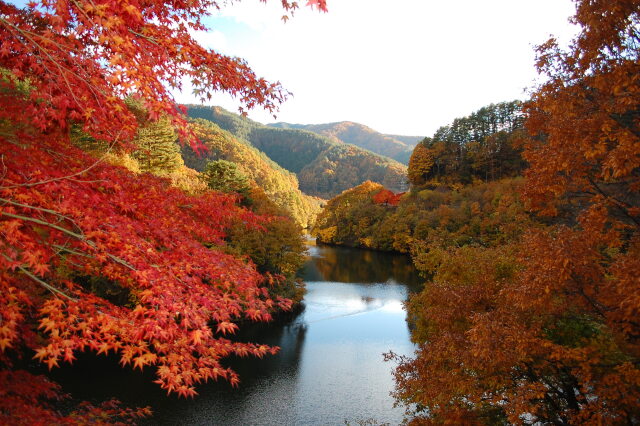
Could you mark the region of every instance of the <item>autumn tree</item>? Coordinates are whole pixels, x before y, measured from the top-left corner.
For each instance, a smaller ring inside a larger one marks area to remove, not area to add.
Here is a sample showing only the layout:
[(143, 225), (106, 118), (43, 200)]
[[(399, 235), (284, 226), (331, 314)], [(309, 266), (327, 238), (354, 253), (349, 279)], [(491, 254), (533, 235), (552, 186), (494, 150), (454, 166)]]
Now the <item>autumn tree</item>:
[[(93, 139), (106, 142), (108, 149), (131, 150), (139, 121), (125, 103), (130, 96), (142, 100), (151, 122), (166, 116), (183, 139), (197, 150), (201, 148), (171, 97), (169, 88), (180, 88), (184, 77), (190, 79), (202, 100), (221, 89), (239, 98), (246, 108), (261, 106), (273, 112), (286, 95), (282, 87), (257, 77), (243, 60), (202, 48), (191, 35), (204, 27), (200, 19), (220, 4), (212, 0), (145, 2), (72, 1), (44, 0), (21, 8), (0, 0), (0, 157), (3, 163), (0, 184), (0, 423), (106, 423), (147, 413), (123, 410), (110, 403), (99, 407), (84, 405), (61, 412), (55, 404), (63, 395), (56, 385), (23, 369), (32, 357), (51, 368), (75, 359), (77, 352), (116, 353), (123, 365), (156, 366), (157, 382), (166, 391), (184, 396), (194, 395), (196, 384), (221, 377), (237, 385), (238, 376), (220, 363), (228, 354), (264, 356), (277, 350), (264, 345), (233, 342), (224, 336), (237, 330), (237, 319), (268, 320), (273, 309), (290, 307), (290, 300), (272, 299), (254, 265), (215, 248), (224, 246), (225, 235), (234, 218), (241, 217), (249, 230), (259, 226), (263, 219), (235, 205), (233, 198), (212, 191), (192, 197), (149, 174), (136, 175), (85, 153), (70, 142), (70, 128), (77, 128)], [(283, 0), (286, 14), (298, 5)], [(308, 3), (325, 10), (324, 0), (315, 0)], [(114, 289), (123, 297), (110, 298)]]
[(426, 179), (434, 164), (433, 154), (431, 152), (423, 143), (418, 143), (414, 149), (409, 160), (408, 171), (408, 176), (409, 182), (413, 185), (421, 185), (426, 183)]
[(425, 138), (415, 147), (409, 162), (409, 179), (413, 186), (421, 186), (427, 183), (467, 184), (478, 178), (485, 181), (517, 176), (521, 173), (525, 165), (518, 147), (518, 141), (521, 136), (523, 124), (522, 104), (519, 100), (488, 105), (466, 117), (457, 118), (450, 124), (439, 128), (432, 137)]
[(579, 1), (573, 21), (582, 29), (567, 51), (561, 50), (553, 39), (538, 48), (538, 70), (547, 77), (526, 106), (528, 136), (523, 155), (529, 163), (523, 195), (533, 212), (538, 213), (538, 223), (517, 241), (497, 248), (456, 249), (437, 269), (433, 281), (409, 304), (418, 332), (413, 335), (420, 346), (415, 358), (402, 358), (396, 373), (398, 399), (418, 407), (416, 422), (550, 424), (635, 424), (640, 417), (640, 327), (637, 320), (640, 309), (640, 282), (636, 273), (640, 268), (640, 209), (638, 193), (640, 189), (639, 75), (640, 67), (640, 3), (626, 0), (606, 1)]
[(246, 198), (250, 189), (250, 185), (248, 177), (241, 172), (235, 163), (225, 160), (215, 160), (207, 163), (200, 177), (207, 183), (208, 187), (214, 190), (226, 193), (236, 193)]

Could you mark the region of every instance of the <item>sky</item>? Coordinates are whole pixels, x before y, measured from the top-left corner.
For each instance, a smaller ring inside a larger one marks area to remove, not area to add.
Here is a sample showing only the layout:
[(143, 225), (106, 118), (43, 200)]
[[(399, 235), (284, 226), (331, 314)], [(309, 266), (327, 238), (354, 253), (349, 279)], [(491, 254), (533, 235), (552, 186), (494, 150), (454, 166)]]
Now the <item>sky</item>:
[[(249, 118), (264, 123), (279, 121), (303, 124), (313, 124), (352, 120), (384, 133), (421, 136), (430, 136), (439, 127), (491, 103), (525, 98), (537, 79), (534, 47), (553, 35), (566, 44), (578, 30), (567, 21), (574, 11), (574, 3), (568, 0), (328, 0), (329, 13), (322, 13), (304, 6), (304, 0), (292, 19), (285, 23), (280, 19), (283, 13), (278, 0), (270, 0), (266, 5), (256, 0), (244, 0), (229, 5), (204, 21), (211, 31), (194, 35), (202, 44), (228, 55), (244, 58), (258, 75), (270, 81), (278, 81), (293, 94), (280, 108), (276, 119), (259, 108), (249, 112)], [(237, 113), (239, 103), (221, 93), (210, 102)], [(180, 103), (198, 103), (186, 84), (182, 92), (174, 95)]]

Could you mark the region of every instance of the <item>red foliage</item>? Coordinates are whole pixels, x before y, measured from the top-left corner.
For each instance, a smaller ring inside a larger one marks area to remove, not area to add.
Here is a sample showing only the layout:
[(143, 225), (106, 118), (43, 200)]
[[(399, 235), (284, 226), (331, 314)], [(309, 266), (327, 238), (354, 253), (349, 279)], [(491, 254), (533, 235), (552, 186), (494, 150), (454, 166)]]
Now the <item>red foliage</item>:
[[(258, 226), (259, 218), (235, 206), (232, 198), (211, 192), (199, 197), (190, 197), (159, 179), (148, 175), (133, 176), (124, 169), (102, 164), (77, 149), (50, 137), (32, 140), (23, 137), (20, 145), (7, 142), (0, 147), (0, 155), (11, 168), (6, 170), (0, 189), (0, 230), (4, 238), (0, 241), (2, 276), (2, 325), (0, 332), (2, 349), (26, 346), (36, 351), (35, 357), (52, 368), (62, 361), (74, 361), (74, 351), (90, 349), (99, 353), (118, 352), (124, 365), (158, 365), (158, 383), (164, 388), (186, 396), (195, 394), (193, 386), (200, 381), (221, 376), (237, 384), (237, 375), (219, 364), (218, 359), (231, 353), (262, 355), (276, 351), (266, 346), (234, 343), (216, 336), (208, 324), (212, 319), (223, 334), (235, 331), (232, 321), (246, 315), (259, 320), (268, 320), (275, 303), (266, 298), (266, 289), (258, 287), (262, 279), (252, 266), (206, 246), (223, 244), (224, 229), (239, 215), (250, 226)], [(86, 277), (101, 277), (102, 298), (86, 288)], [(118, 306), (107, 300), (109, 292), (125, 292), (125, 301)]]
[(401, 197), (405, 194), (404, 192), (395, 194), (391, 191), (387, 189), (382, 189), (373, 196), (372, 199), (375, 204), (381, 204), (393, 206), (397, 206), (399, 204)]
[[(167, 114), (186, 141), (198, 145), (167, 88), (180, 88), (183, 77), (191, 80), (199, 97), (207, 99), (220, 89), (240, 98), (247, 109), (259, 105), (273, 112), (287, 94), (278, 83), (272, 84), (256, 76), (244, 61), (203, 48), (191, 37), (192, 31), (204, 29), (200, 18), (219, 5), (216, 0), (170, 1), (43, 0), (21, 9), (0, 0), (0, 315), (0, 421), (38, 423), (89, 423), (128, 420), (147, 413), (123, 410), (110, 403), (101, 407), (84, 406), (65, 416), (46, 402), (62, 398), (59, 387), (42, 378), (17, 369), (16, 359), (31, 356), (53, 368), (63, 361), (72, 363), (78, 350), (119, 354), (122, 365), (157, 366), (157, 383), (169, 392), (192, 397), (196, 383), (221, 377), (236, 385), (240, 378), (219, 361), (230, 354), (263, 356), (278, 350), (264, 345), (233, 342), (221, 336), (235, 331), (237, 319), (268, 320), (272, 309), (291, 307), (288, 300), (271, 301), (254, 266), (214, 248), (224, 245), (225, 230), (233, 220), (257, 228), (263, 219), (234, 205), (234, 198), (211, 192), (194, 198), (170, 187), (166, 181), (147, 175), (136, 176), (84, 153), (70, 144), (69, 129), (73, 123), (95, 138), (126, 149), (137, 126), (136, 118), (123, 102), (126, 95), (143, 99), (151, 120)], [(298, 4), (282, 0), (284, 11), (291, 12)], [(321, 0), (309, 2), (324, 11), (327, 3)]]

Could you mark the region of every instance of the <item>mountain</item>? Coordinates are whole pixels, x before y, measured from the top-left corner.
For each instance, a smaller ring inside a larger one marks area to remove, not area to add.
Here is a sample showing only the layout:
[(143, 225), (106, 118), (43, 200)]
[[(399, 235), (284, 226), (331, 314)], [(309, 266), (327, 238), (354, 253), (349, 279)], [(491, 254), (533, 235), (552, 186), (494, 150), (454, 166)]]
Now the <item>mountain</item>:
[(396, 161), (356, 146), (309, 131), (300, 129), (270, 127), (229, 112), (219, 107), (187, 105), (187, 109), (189, 117), (209, 120), (230, 133), (238, 139), (262, 152), (281, 167), (297, 175), (300, 183), (300, 189), (307, 194), (323, 198), (330, 198), (365, 181), (369, 180), (383, 184), (393, 190), (400, 191), (406, 189), (406, 166)]
[(412, 147), (416, 145), (422, 140), (425, 138), (422, 136), (410, 136), (400, 135), (386, 134), (384, 135), (400, 141)]
[(195, 154), (189, 145), (182, 146), (182, 156), (186, 165), (199, 171), (203, 170), (208, 161), (217, 160), (226, 160), (235, 163), (244, 174), (256, 183), (275, 204), (289, 212), (294, 219), (303, 227), (307, 227), (319, 209), (319, 201), (301, 192), (299, 188), (298, 179), (295, 174), (284, 169), (247, 142), (237, 138), (214, 123), (203, 119), (192, 119), (191, 124), (198, 137), (208, 148), (207, 152), (200, 154)]
[(364, 125), (348, 121), (341, 122), (311, 125), (294, 124), (281, 122), (268, 125), (272, 127), (286, 129), (298, 129), (311, 131), (321, 135), (325, 136), (338, 143), (342, 142), (355, 145), (373, 152), (396, 160), (407, 165), (414, 146), (424, 138), (415, 136), (408, 136), (388, 135), (380, 133)]

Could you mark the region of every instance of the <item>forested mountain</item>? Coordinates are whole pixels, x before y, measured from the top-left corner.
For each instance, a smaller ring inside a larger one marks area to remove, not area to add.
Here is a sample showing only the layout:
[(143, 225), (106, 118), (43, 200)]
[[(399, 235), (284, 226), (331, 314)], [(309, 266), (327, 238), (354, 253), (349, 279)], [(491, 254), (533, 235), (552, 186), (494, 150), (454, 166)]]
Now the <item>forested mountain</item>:
[(470, 183), (473, 179), (490, 180), (515, 176), (521, 173), (525, 166), (516, 142), (523, 135), (523, 121), (522, 106), (520, 100), (489, 105), (480, 109), (469, 116), (455, 119), (450, 125), (440, 127), (432, 137), (427, 137), (414, 148), (409, 164), (409, 181), (414, 185), (424, 185), (427, 181), (449, 183)]
[(398, 162), (355, 146), (343, 143), (309, 131), (297, 129), (284, 129), (266, 126), (227, 111), (222, 108), (190, 105), (187, 110), (190, 117), (212, 121), (225, 130), (263, 152), (271, 159), (285, 169), (298, 174), (301, 191), (311, 195), (326, 198), (334, 196), (367, 180), (381, 183), (398, 192), (406, 187), (406, 167)]
[(395, 191), (401, 191), (406, 189), (406, 168), (401, 164), (370, 153), (352, 145), (346, 144), (340, 144), (323, 151), (314, 161), (302, 169), (298, 175), (300, 182), (300, 186), (306, 192), (324, 198), (330, 198), (336, 194), (353, 187), (353, 184), (369, 180), (380, 183)]
[(327, 137), (337, 142), (342, 142), (355, 145), (373, 152), (396, 160), (404, 164), (408, 164), (409, 158), (414, 147), (423, 137), (401, 136), (395, 136), (382, 134), (362, 124), (346, 121), (342, 122), (308, 125), (284, 123), (284, 122), (271, 124), (268, 126), (286, 129), (302, 129), (311, 131)]
[(233, 136), (230, 132), (223, 130), (213, 122), (202, 119), (194, 119), (191, 123), (199, 137), (208, 148), (208, 152), (197, 155), (189, 145), (182, 146), (182, 154), (186, 165), (199, 171), (203, 170), (208, 162), (214, 160), (225, 160), (235, 163), (241, 172), (256, 183), (276, 205), (286, 210), (301, 225), (306, 227), (317, 213), (318, 202), (310, 197), (302, 193), (298, 187), (298, 179), (295, 174), (286, 170), (267, 157), (264, 153), (242, 140)]

